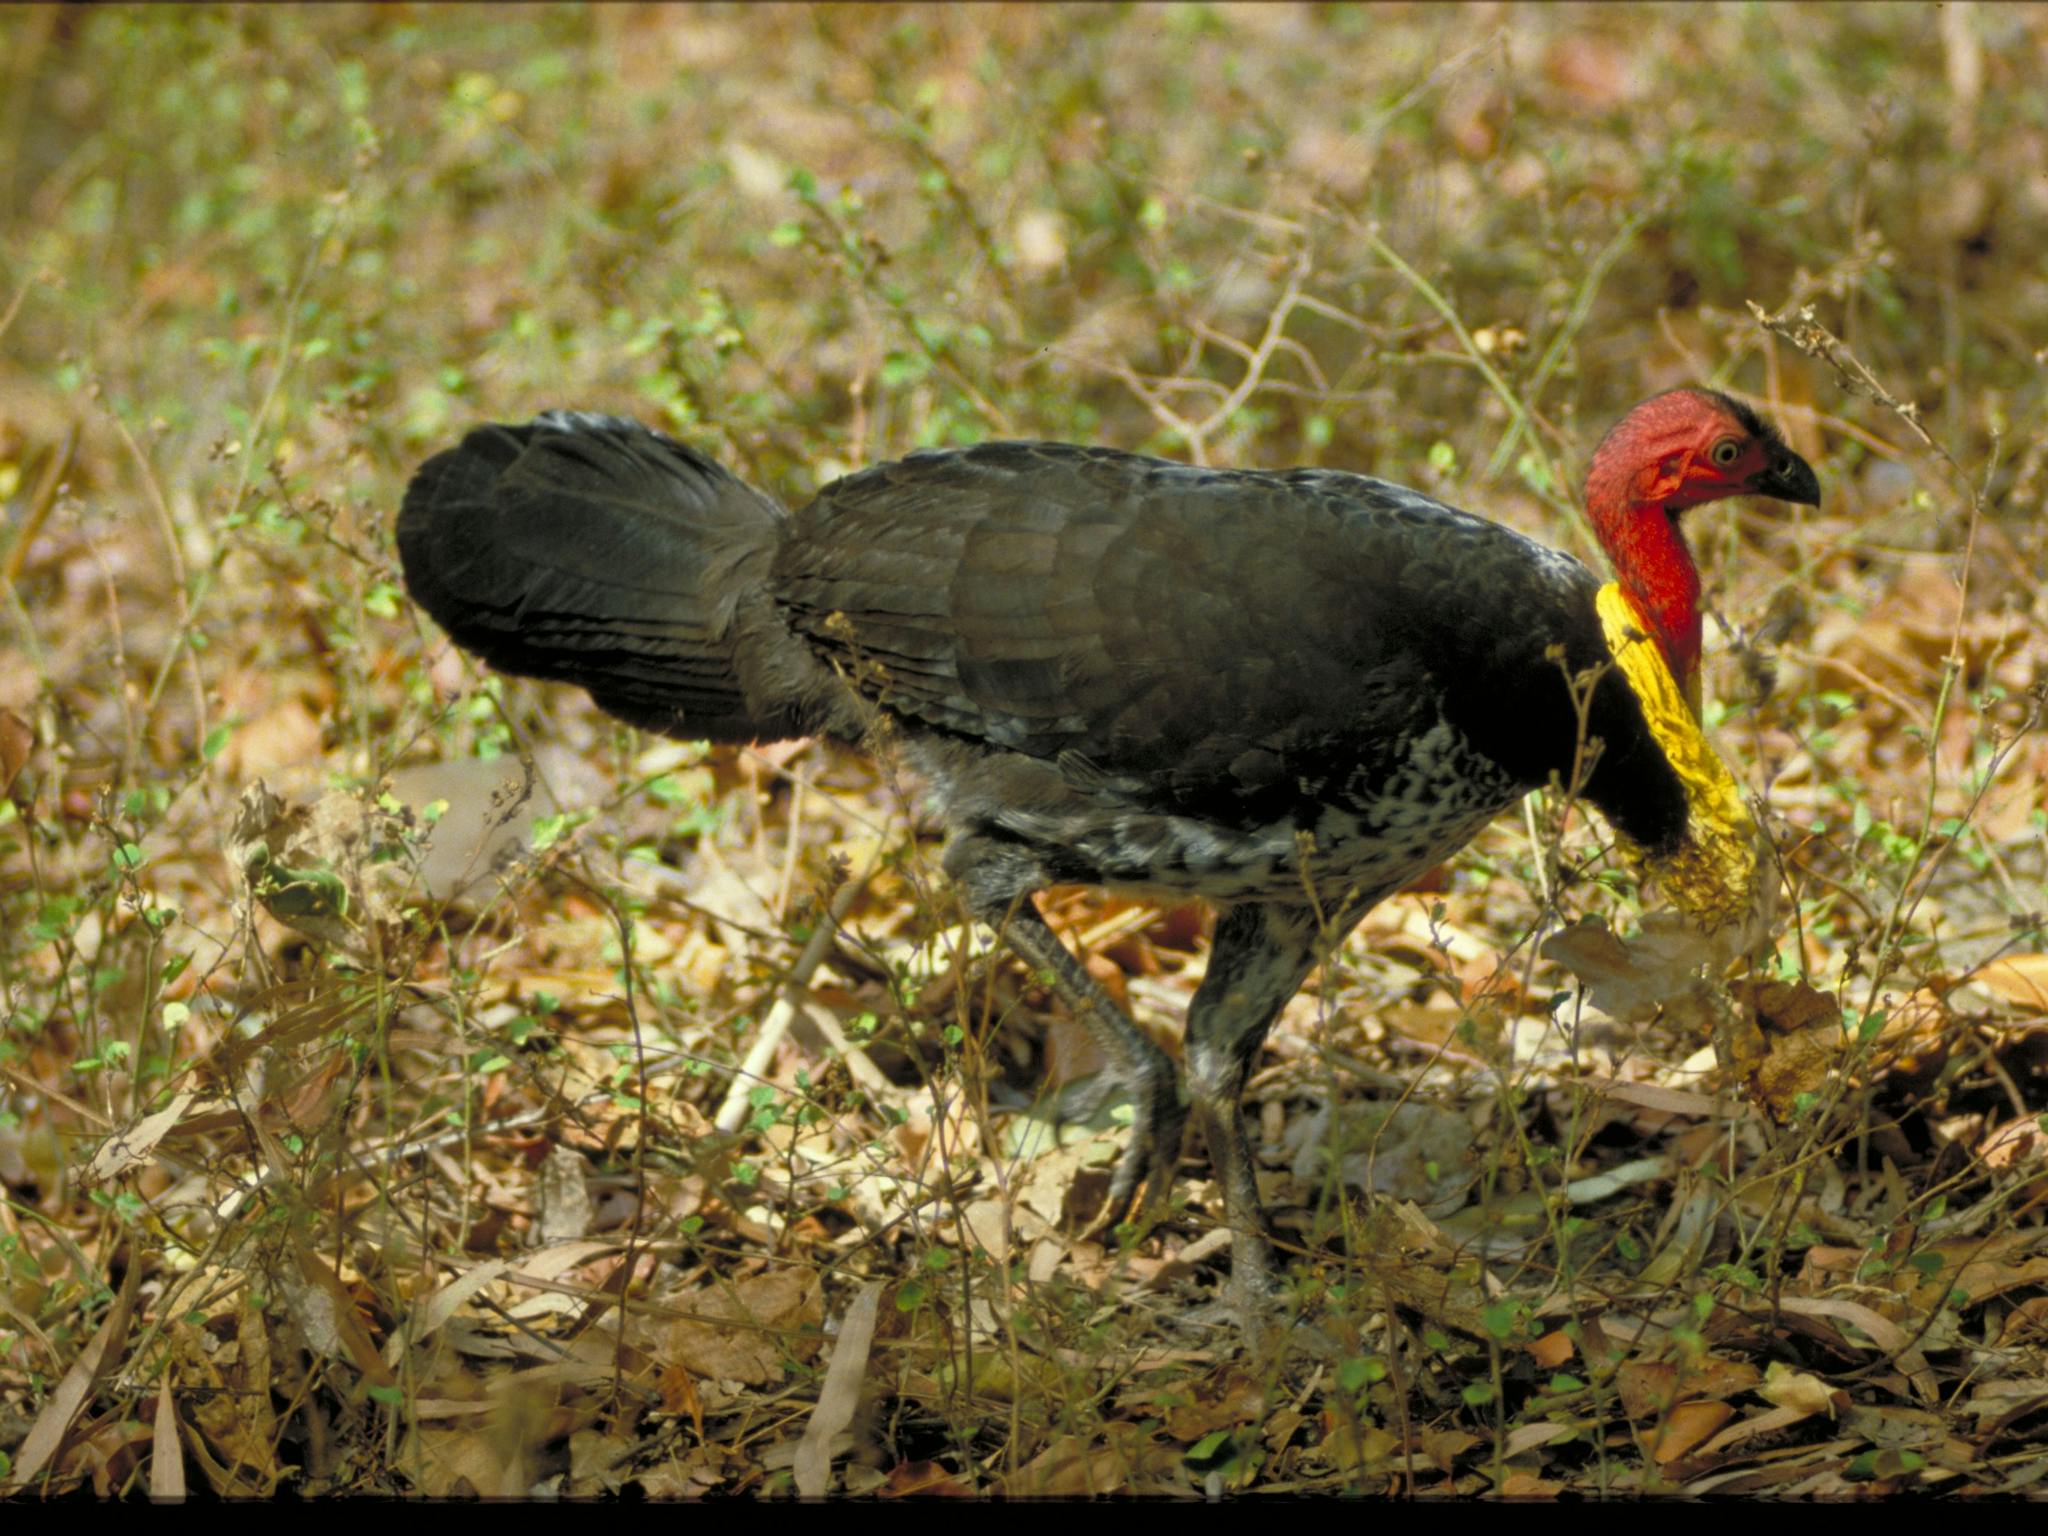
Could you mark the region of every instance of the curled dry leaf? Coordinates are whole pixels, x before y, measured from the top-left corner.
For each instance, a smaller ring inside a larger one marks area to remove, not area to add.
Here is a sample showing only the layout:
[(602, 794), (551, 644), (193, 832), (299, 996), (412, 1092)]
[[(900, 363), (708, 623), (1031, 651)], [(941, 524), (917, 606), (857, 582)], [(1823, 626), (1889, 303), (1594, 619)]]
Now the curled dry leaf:
[(1979, 1155), (1988, 1167), (1996, 1169), (2015, 1167), (2030, 1161), (2037, 1162), (2041, 1160), (2044, 1147), (2048, 1147), (2048, 1133), (2044, 1133), (2038, 1115), (2008, 1122), (1982, 1140), (1978, 1148)]
[(1836, 1390), (1817, 1376), (1788, 1368), (1781, 1362), (1773, 1361), (1767, 1366), (1764, 1380), (1757, 1389), (1758, 1395), (1775, 1407), (1792, 1410), (1807, 1416), (1834, 1412)]
[(101, 1146), (90, 1165), (89, 1178), (96, 1183), (104, 1183), (145, 1159), (164, 1136), (178, 1124), (197, 1096), (195, 1092), (188, 1090), (175, 1095), (165, 1108), (144, 1118), (128, 1129), (110, 1136)]
[(1726, 1033), (1722, 1064), (1740, 1075), (1751, 1098), (1782, 1124), (1790, 1120), (1801, 1095), (1818, 1092), (1839, 1059), (1844, 1045), (1840, 1008), (1832, 998), (1803, 983), (1743, 981), (1730, 989), (1737, 1006)]

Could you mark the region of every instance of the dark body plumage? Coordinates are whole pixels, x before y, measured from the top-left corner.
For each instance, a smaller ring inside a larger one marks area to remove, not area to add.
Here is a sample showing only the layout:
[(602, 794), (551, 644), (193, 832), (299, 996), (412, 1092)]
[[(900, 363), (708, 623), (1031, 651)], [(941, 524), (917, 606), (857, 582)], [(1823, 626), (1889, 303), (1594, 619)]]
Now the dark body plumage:
[[(1617, 672), (1600, 676), (1582, 732), (1567, 680), (1609, 660), (1589, 569), (1512, 531), (1390, 483), (1330, 470), (1215, 471), (1097, 448), (1018, 442), (921, 453), (838, 480), (792, 515), (690, 448), (624, 420), (556, 413), (521, 427), (485, 426), (423, 466), (405, 497), (397, 534), (410, 592), (456, 641), (502, 670), (577, 683), (622, 719), (679, 737), (749, 742), (813, 733), (896, 748), (930, 781), (950, 834), (944, 865), (972, 907), (1042, 970), (1104, 1045), (1141, 1110), (1110, 1204), (1119, 1216), (1143, 1178), (1154, 1210), (1167, 1194), (1190, 1096), (1226, 1185), (1240, 1275), (1258, 1278), (1269, 1264), (1237, 1101), (1252, 1053), (1316, 960), (1371, 904), (1454, 851), (1528, 788), (1571, 775), (1587, 736), (1602, 744), (1583, 792), (1634, 842), (1653, 851), (1683, 834), (1686, 796)], [(1186, 1097), (1167, 1058), (1127, 1021), (1046, 928), (1028, 894), (1065, 881), (1204, 896), (1221, 908), (1208, 974), (1189, 1012)]]

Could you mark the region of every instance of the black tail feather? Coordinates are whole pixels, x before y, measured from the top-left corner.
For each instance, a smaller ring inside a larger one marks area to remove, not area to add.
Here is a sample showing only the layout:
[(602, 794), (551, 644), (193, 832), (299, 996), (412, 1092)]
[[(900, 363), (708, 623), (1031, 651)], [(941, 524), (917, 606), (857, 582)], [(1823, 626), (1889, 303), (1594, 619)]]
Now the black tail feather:
[(503, 672), (580, 684), (605, 710), (640, 726), (689, 739), (762, 740), (802, 733), (790, 710), (748, 694), (735, 661), (735, 624), (767, 601), (762, 579), (787, 520), (783, 508), (684, 444), (619, 418), (557, 412), (523, 426), (483, 425), (421, 467), (408, 488), (396, 525), (407, 587), (416, 601), (462, 646)]

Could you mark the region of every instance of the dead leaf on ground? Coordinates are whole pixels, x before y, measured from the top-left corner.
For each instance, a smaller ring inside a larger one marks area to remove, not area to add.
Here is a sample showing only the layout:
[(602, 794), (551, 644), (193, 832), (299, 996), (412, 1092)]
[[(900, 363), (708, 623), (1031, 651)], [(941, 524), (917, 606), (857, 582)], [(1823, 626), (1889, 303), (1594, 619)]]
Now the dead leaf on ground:
[(832, 1444), (852, 1423), (858, 1404), (874, 1334), (882, 1283), (874, 1280), (863, 1286), (848, 1305), (837, 1336), (823, 1386), (799, 1446), (794, 1465), (794, 1475), (799, 1494), (806, 1498), (820, 1498), (828, 1491)]
[(1758, 1395), (1774, 1406), (1807, 1415), (1833, 1412), (1836, 1390), (1818, 1377), (1786, 1367), (1782, 1362), (1774, 1361), (1767, 1366), (1764, 1380), (1757, 1388)]
[(2033, 953), (2006, 957), (1989, 963), (1973, 978), (1979, 985), (2006, 1001), (2032, 1010), (2048, 1012), (2048, 954)]
[(146, 1159), (166, 1134), (178, 1123), (197, 1096), (196, 1092), (188, 1090), (175, 1095), (165, 1108), (140, 1120), (127, 1130), (109, 1137), (95, 1154), (88, 1170), (88, 1177), (95, 1182), (104, 1183)]
[(962, 1483), (945, 1467), (935, 1462), (921, 1461), (900, 1464), (890, 1471), (885, 1482), (876, 1492), (882, 1498), (931, 1497), (972, 1498), (976, 1496), (972, 1488)]
[(19, 1446), (8, 1488), (26, 1489), (60, 1449), (76, 1417), (90, 1397), (96, 1384), (119, 1358), (134, 1316), (133, 1304), (140, 1280), (141, 1266), (130, 1263), (121, 1289), (101, 1326), (69, 1366)]
[(1482, 1443), (1479, 1437), (1465, 1431), (1428, 1429), (1421, 1432), (1418, 1438), (1418, 1448), (1425, 1457), (1441, 1471), (1448, 1474), (1454, 1471), (1457, 1459), (1472, 1451)]
[[(1127, 1491), (1147, 1491), (1137, 1485), (1141, 1477), (1155, 1477), (1178, 1468), (1179, 1450), (1154, 1447), (1148, 1456), (1112, 1442), (1097, 1444), (1079, 1436), (1064, 1436), (1054, 1439), (1047, 1447), (1015, 1472), (999, 1480), (993, 1491), (1007, 1497), (1052, 1498), (1080, 1498)], [(1130, 1426), (1111, 1426), (1112, 1431), (1128, 1431)]]
[(701, 1378), (760, 1386), (781, 1379), (784, 1361), (812, 1359), (822, 1343), (823, 1303), (817, 1275), (805, 1269), (779, 1268), (735, 1281), (729, 1286), (709, 1286), (667, 1303), (670, 1307), (695, 1314), (693, 1319), (674, 1322), (668, 1330), (662, 1352)]
[(2039, 1162), (2048, 1143), (2048, 1132), (2043, 1131), (2039, 1116), (2009, 1121), (1985, 1137), (1977, 1147), (1977, 1153), (1987, 1167), (1998, 1169), (2012, 1168), (2028, 1162)]
[(1792, 1119), (1802, 1095), (1818, 1093), (1841, 1058), (1846, 1041), (1842, 1031), (1840, 1007), (1831, 997), (1804, 983), (1748, 980), (1735, 983), (1730, 992), (1738, 1010), (1723, 1037), (1733, 1044), (1723, 1064), (1740, 1074), (1752, 1098), (1782, 1125)]
[(450, 1427), (427, 1425), (416, 1427), (403, 1444), (399, 1464), (415, 1477), (417, 1490), (431, 1498), (515, 1497), (525, 1489), (506, 1485), (507, 1468), (485, 1428), (477, 1426)]
[(1653, 1458), (1661, 1465), (1669, 1465), (1701, 1445), (1722, 1429), (1735, 1414), (1735, 1409), (1726, 1403), (1695, 1400), (1676, 1405), (1651, 1438)]
[(1593, 1007), (1624, 1023), (1646, 1023), (1660, 1016), (1677, 1017), (1704, 1035), (1712, 1024), (1701, 998), (1701, 970), (1717, 959), (1713, 945), (1674, 913), (1652, 913), (1639, 936), (1624, 939), (1598, 917), (1589, 917), (1545, 939), (1539, 952), (1579, 978)]
[(34, 746), (34, 731), (27, 721), (10, 709), (0, 708), (0, 796), (8, 793), (17, 777), (27, 762)]
[(181, 1502), (188, 1494), (175, 1406), (167, 1376), (159, 1380), (152, 1431), (149, 1490), (151, 1499), (158, 1502)]
[(1377, 1425), (1359, 1425), (1353, 1416), (1337, 1414), (1326, 1410), (1322, 1419), (1324, 1434), (1316, 1450), (1317, 1456), (1345, 1474), (1355, 1476), (1372, 1469), (1385, 1467), (1401, 1450), (1403, 1441), (1390, 1431)]
[(1258, 1382), (1233, 1372), (1220, 1381), (1204, 1384), (1195, 1390), (1193, 1400), (1170, 1407), (1165, 1416), (1166, 1432), (1176, 1440), (1191, 1443), (1218, 1429), (1254, 1422), (1265, 1417), (1266, 1394)]
[(1719, 1399), (1752, 1389), (1761, 1379), (1761, 1372), (1749, 1362), (1710, 1356), (1684, 1367), (1672, 1361), (1632, 1360), (1622, 1364), (1615, 1381), (1624, 1409), (1632, 1419), (1645, 1419), (1669, 1410), (1675, 1403), (1703, 1399)]
[(185, 1445), (215, 1494), (224, 1497), (268, 1496), (284, 1475), (275, 1453), (279, 1433), (268, 1390), (273, 1375), (270, 1331), (261, 1309), (244, 1301), (229, 1313), (218, 1315), (201, 1326), (180, 1319), (168, 1329), (169, 1359), (164, 1373), (190, 1431)]

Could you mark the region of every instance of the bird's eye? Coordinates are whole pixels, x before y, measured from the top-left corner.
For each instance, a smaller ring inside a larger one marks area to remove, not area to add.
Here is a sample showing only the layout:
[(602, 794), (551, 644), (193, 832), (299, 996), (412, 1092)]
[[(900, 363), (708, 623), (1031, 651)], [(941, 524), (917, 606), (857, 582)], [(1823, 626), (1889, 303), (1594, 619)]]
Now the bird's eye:
[(1733, 464), (1740, 456), (1742, 449), (1741, 443), (1737, 438), (1729, 437), (1717, 441), (1710, 450), (1710, 459), (1717, 466), (1725, 468)]

